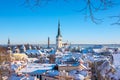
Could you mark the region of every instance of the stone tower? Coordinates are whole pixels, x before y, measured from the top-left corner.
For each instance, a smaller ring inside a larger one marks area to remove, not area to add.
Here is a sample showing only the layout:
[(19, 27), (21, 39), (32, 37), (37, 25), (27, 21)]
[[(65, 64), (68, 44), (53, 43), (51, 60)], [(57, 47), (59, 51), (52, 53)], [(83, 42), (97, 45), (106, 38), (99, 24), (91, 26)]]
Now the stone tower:
[(48, 48), (50, 48), (50, 38), (48, 36)]
[(58, 33), (56, 37), (56, 48), (58, 49), (62, 47), (62, 37), (60, 29), (60, 21), (58, 21)]
[(10, 47), (10, 39), (8, 37), (8, 47)]

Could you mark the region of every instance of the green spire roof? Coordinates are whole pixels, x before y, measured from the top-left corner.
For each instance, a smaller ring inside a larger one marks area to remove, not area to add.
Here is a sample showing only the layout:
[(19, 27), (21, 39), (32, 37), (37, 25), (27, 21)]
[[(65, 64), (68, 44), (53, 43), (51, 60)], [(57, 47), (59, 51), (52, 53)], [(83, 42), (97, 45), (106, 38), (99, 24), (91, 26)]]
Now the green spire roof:
[(58, 21), (58, 33), (56, 37), (62, 37), (60, 29), (60, 21)]

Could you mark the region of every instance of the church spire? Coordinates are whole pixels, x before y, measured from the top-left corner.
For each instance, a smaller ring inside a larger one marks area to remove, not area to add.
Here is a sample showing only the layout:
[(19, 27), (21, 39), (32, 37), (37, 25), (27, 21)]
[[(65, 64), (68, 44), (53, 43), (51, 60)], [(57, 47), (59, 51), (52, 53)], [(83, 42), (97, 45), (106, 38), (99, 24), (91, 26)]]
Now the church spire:
[(60, 29), (60, 19), (58, 22), (58, 32), (57, 37), (60, 37), (58, 36), (62, 37)]
[(10, 39), (8, 37), (8, 47), (10, 47)]
[(50, 48), (50, 38), (48, 36), (48, 48)]
[(56, 48), (58, 49), (62, 47), (62, 37), (60, 29), (60, 21), (58, 21), (58, 33), (56, 37)]

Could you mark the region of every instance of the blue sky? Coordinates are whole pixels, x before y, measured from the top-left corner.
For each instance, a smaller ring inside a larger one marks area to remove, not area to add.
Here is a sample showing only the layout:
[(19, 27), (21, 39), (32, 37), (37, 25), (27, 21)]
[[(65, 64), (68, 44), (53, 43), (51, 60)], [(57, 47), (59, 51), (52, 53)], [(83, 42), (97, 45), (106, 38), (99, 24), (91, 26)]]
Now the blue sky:
[(120, 13), (120, 11), (115, 9), (118, 8), (119, 10), (120, 6), (118, 6), (118, 5), (108, 10), (103, 11), (99, 11), (94, 15), (98, 18), (104, 18), (104, 22), (101, 24), (99, 24), (97, 25), (90, 21), (90, 19), (85, 20), (83, 13), (84, 12), (77, 12), (73, 10), (77, 10), (84, 6), (84, 3), (83, 5), (79, 5), (79, 3), (66, 3), (62, 1), (54, 2), (50, 2), (49, 4), (39, 7), (32, 7), (32, 9), (26, 5), (22, 5), (24, 2), (24, 0), (0, 0), (0, 44), (6, 44), (7, 42), (8, 37), (10, 38), (11, 42), (11, 44), (16, 44), (30, 43), (43, 44), (47, 44), (47, 39), (49, 35), (51, 42), (51, 43), (55, 43), (57, 32), (58, 24), (58, 20), (60, 20), (61, 26), (61, 31), (63, 38), (63, 42), (66, 42), (67, 40), (72, 43), (89, 44), (109, 44), (107, 43), (119, 44), (120, 42), (120, 36), (119, 38), (120, 30), (120, 26), (116, 25), (112, 26), (111, 23), (114, 22), (114, 19), (110, 19), (109, 16), (116, 15)]

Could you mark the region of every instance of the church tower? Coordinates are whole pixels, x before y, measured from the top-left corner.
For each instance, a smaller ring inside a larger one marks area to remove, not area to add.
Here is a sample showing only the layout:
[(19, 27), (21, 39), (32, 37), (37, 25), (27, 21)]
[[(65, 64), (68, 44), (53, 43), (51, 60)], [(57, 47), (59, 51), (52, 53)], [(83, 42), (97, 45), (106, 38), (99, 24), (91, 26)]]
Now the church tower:
[(56, 37), (56, 48), (58, 49), (62, 47), (62, 37), (60, 29), (60, 21), (58, 21), (58, 33)]
[(8, 47), (10, 47), (10, 39), (8, 37)]
[(12, 53), (10, 42), (10, 39), (8, 37), (7, 48), (7, 53)]
[(50, 38), (48, 36), (48, 48), (50, 48)]

